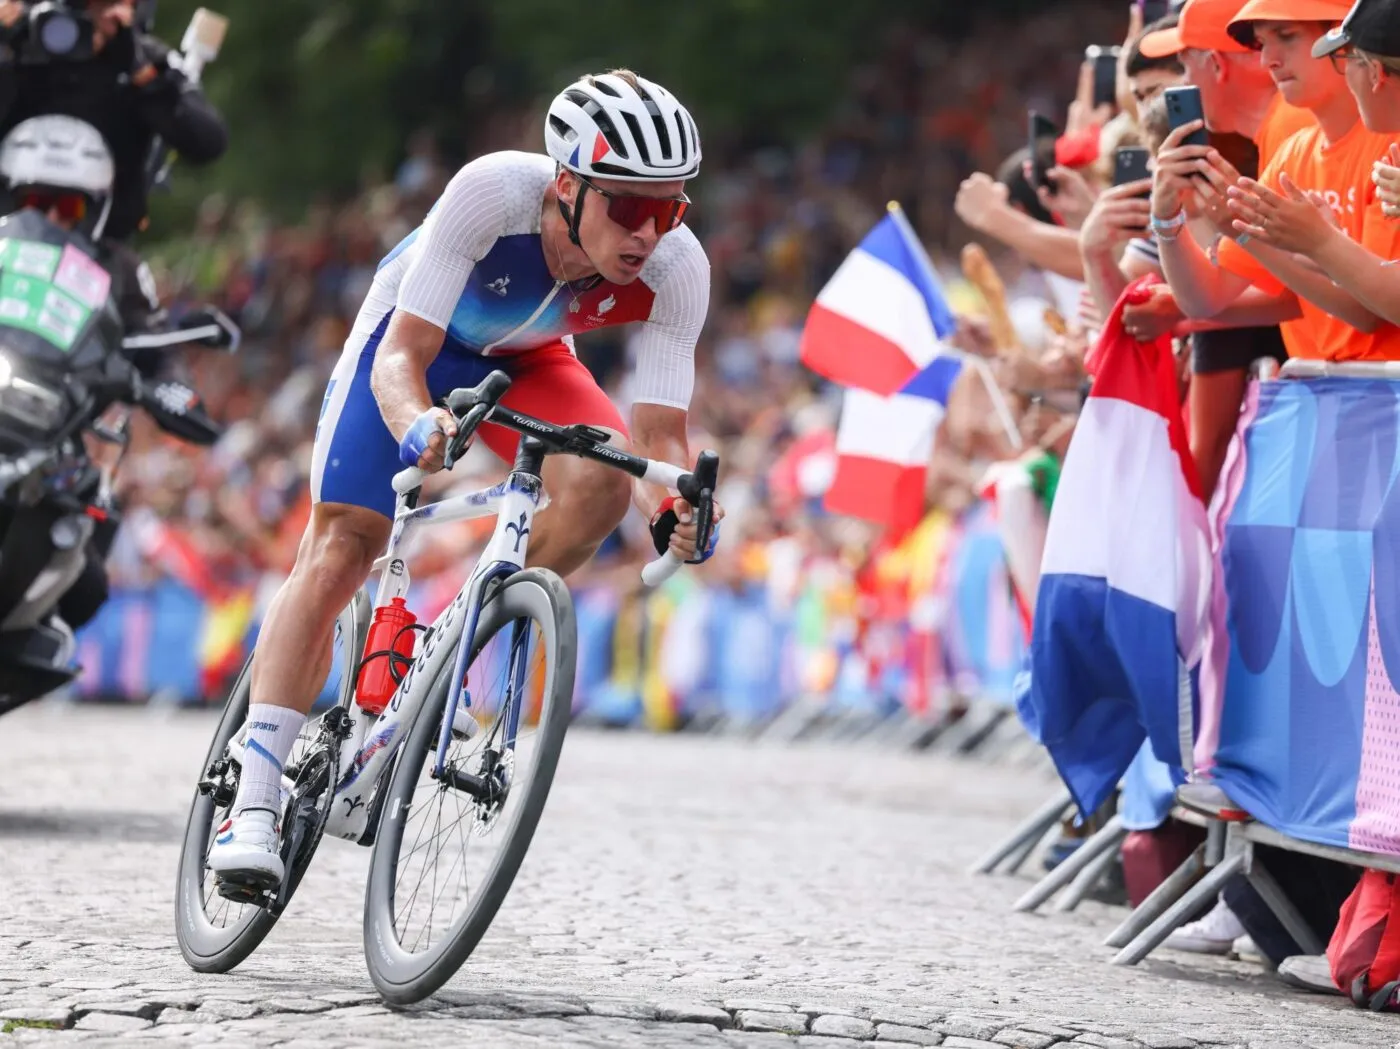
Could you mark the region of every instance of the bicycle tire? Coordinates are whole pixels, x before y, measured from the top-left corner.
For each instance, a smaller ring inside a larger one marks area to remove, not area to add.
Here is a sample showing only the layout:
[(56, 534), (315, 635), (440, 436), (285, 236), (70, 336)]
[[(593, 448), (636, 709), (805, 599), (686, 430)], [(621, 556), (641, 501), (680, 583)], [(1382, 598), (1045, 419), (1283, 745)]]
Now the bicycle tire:
[[(197, 972), (220, 973), (231, 971), (248, 957), (268, 935), (296, 891), (321, 840), (326, 820), (323, 812), (310, 838), (304, 841), (287, 872), (281, 911), (275, 914), (265, 908), (246, 903), (249, 913), (233, 929), (215, 930), (205, 912), (202, 897), (205, 870), (204, 862), (215, 811), (214, 798), (195, 790), (183, 837), (177, 879), (175, 909), (177, 939), (183, 958)], [(208, 751), (200, 767), (201, 779), (246, 720), (250, 698), (252, 657), (251, 653), (233, 686)], [(339, 707), (345, 706), (354, 679), (348, 675), (342, 684)], [(349, 644), (363, 646), (363, 627), (357, 627)], [(347, 614), (359, 604), (368, 605), (362, 592), (347, 609)]]
[(549, 793), (571, 714), (577, 650), (576, 627), (571, 597), (561, 578), (547, 569), (528, 569), (511, 575), (485, 602), (469, 656), (474, 661), (495, 633), (524, 617), (539, 623), (546, 657), (543, 698), (538, 721), (537, 750), (528, 784), (512, 783), (512, 791), (524, 786), (522, 803), (511, 819), (504, 842), (468, 909), (458, 919), (451, 934), (437, 946), (419, 954), (409, 953), (398, 943), (393, 912), (396, 869), (413, 792), (426, 759), (431, 759), (446, 707), (454, 661), (446, 658), (398, 756), (378, 829), (367, 882), (364, 927), (365, 956), (372, 981), (384, 999), (395, 1004), (410, 1004), (428, 997), (454, 975), (482, 939), (511, 886), (533, 836)]
[[(231, 971), (251, 954), (271, 930), (277, 919), (264, 908), (248, 905), (245, 918), (232, 928), (217, 931), (208, 919), (203, 898), (204, 860), (208, 847), (208, 837), (215, 813), (215, 799), (196, 790), (191, 806), (183, 838), (176, 893), (176, 933), (182, 955), (191, 968), (198, 972), (219, 973)], [(220, 755), (246, 719), (249, 702), (252, 658), (250, 654), (231, 692), (201, 768), (201, 776)]]

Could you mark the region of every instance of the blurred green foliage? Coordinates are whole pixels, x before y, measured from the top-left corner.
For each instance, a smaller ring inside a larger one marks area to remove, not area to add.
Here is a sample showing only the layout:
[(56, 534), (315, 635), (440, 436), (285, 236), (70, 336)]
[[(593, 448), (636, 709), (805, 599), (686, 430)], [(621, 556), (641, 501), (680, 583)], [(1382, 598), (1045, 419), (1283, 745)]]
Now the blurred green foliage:
[[(186, 219), (195, 203), (212, 189), (257, 197), (282, 216), (294, 215), (319, 194), (339, 195), (392, 173), (411, 134), (419, 128), (432, 129), (449, 161), (460, 162), (473, 152), (473, 117), (499, 107), (538, 104), (580, 73), (626, 65), (672, 88), (695, 110), (709, 142), (757, 144), (793, 139), (828, 115), (840, 98), (850, 66), (876, 53), (881, 42), (906, 19), (956, 32), (971, 15), (969, 5), (951, 0), (596, 0), (581, 4), (551, 0), (202, 0), (160, 0), (156, 33), (176, 47), (195, 8), (206, 5), (231, 19), (222, 55), (206, 70), (205, 88), (231, 124), (230, 152), (209, 170), (178, 169), (172, 193), (152, 201), (157, 230)], [(979, 12), (1030, 4), (1030, 0), (982, 0)]]

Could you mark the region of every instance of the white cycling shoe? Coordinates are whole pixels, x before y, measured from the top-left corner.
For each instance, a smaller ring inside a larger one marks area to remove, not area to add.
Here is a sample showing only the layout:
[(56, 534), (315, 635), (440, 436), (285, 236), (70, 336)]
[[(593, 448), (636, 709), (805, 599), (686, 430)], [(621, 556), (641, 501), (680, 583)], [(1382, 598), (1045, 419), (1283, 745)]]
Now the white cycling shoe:
[(278, 814), (268, 809), (248, 808), (234, 818), (228, 819), (219, 827), (214, 844), (208, 855), (207, 867), (226, 882), (271, 890), (281, 884), (285, 871), (280, 854), (280, 826)]

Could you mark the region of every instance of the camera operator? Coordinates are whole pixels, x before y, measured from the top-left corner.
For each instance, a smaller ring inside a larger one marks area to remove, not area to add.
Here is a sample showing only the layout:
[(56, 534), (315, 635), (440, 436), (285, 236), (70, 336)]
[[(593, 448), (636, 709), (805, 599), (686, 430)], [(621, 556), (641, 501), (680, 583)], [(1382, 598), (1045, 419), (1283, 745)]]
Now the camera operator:
[(73, 116), (95, 126), (109, 146), (116, 168), (112, 205), (105, 236), (108, 240), (125, 242), (145, 226), (147, 213), (147, 160), (157, 135), (184, 160), (200, 165), (217, 159), (227, 148), (227, 131), (221, 116), (169, 61), (170, 49), (147, 32), (154, 3), (129, 0), (48, 0), (40, 3), (0, 0), (0, 137), (29, 117), (52, 114)]

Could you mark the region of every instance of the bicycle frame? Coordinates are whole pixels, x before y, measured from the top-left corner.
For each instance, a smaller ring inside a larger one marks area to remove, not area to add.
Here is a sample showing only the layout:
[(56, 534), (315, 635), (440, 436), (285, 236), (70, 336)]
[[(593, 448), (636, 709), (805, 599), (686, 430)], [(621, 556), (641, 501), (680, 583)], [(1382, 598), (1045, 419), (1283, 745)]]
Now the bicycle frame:
[[(464, 618), (451, 679), (456, 684), (444, 719), (433, 774), (442, 772), (471, 645), (488, 584), (523, 569), (535, 513), (547, 503), (539, 475), (516, 468), (501, 484), (413, 509), (404, 495), (398, 496), (393, 527), (385, 554), (374, 563), (380, 574), (374, 608), (406, 594), (412, 582), (402, 552), (408, 542), (422, 527), (496, 515), (498, 525), (466, 583), (433, 623), (422, 646), (384, 711), (374, 720), (352, 706), (356, 729), (342, 747), (341, 773), (325, 832), (359, 842), (369, 828), (369, 799), (426, 700), (440, 668), (442, 638), (451, 636), (460, 616)], [(518, 723), (518, 703), (512, 703), (507, 728), (507, 743), (513, 743)], [(513, 690), (519, 689), (525, 665), (523, 657), (515, 668)], [(352, 673), (359, 653), (347, 661), (347, 673)]]
[[(708, 521), (708, 502), (719, 464), (712, 451), (700, 454), (695, 475), (667, 462), (642, 458), (609, 445), (609, 433), (584, 426), (562, 427), (519, 413), (498, 403), (510, 380), (495, 371), (476, 388), (453, 391), (447, 401), (459, 420), (458, 434), (449, 445), (447, 468), (486, 418), (521, 434), (515, 462), (506, 480), (495, 486), (419, 507), (417, 501), (424, 474), (414, 466), (395, 476), (392, 485), (398, 494), (390, 537), (384, 555), (374, 563), (380, 574), (375, 609), (407, 594), (411, 582), (402, 550), (413, 535), (424, 526), (496, 515), (496, 529), (465, 584), (432, 624), (401, 683), (380, 715), (374, 720), (354, 706), (354, 678), (350, 679), (343, 704), (353, 719), (350, 735), (342, 741), (336, 768), (338, 777), (325, 829), (328, 834), (366, 844), (373, 834), (371, 800), (380, 801), (377, 789), (442, 670), (447, 653), (441, 647), (443, 638), (457, 636), (451, 693), (441, 728), (431, 775), (460, 783), (462, 774), (444, 767), (458, 702), (462, 701), (471, 648), (489, 585), (524, 568), (536, 511), (547, 505), (541, 474), (547, 454), (572, 454), (616, 468), (636, 478), (686, 493)], [(515, 623), (510, 688), (506, 697), (504, 746), (513, 747), (518, 727), (529, 649), (519, 642), (522, 624)], [(645, 567), (642, 581), (654, 586), (685, 563), (668, 552)], [(346, 651), (346, 674), (355, 674), (361, 650)]]

